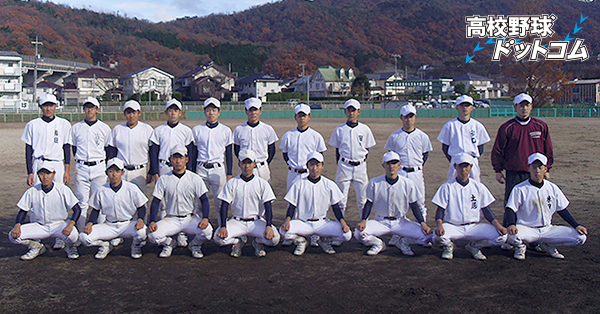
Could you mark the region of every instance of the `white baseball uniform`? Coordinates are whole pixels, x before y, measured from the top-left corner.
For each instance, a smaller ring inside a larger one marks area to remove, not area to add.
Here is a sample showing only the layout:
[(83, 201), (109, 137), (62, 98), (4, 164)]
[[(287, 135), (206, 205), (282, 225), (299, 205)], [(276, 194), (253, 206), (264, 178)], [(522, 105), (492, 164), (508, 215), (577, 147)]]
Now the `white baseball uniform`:
[(256, 174), (265, 180), (270, 181), (270, 172), (269, 165), (267, 161), (268, 157), (268, 146), (276, 142), (278, 139), (277, 135), (271, 126), (259, 120), (258, 125), (252, 127), (245, 122), (234, 129), (233, 136), (234, 144), (240, 146), (240, 151), (245, 150), (253, 150), (256, 154), (256, 167), (254, 170), (254, 174)]
[(201, 213), (194, 212), (195, 207), (194, 205), (197, 200), (208, 191), (202, 179), (195, 173), (186, 170), (184, 174), (180, 177), (170, 172), (160, 177), (155, 186), (153, 196), (161, 201), (165, 205), (166, 217), (157, 222), (157, 230), (148, 234), (148, 239), (153, 243), (160, 245), (169, 245), (174, 241), (171, 237), (181, 232), (191, 235), (196, 235), (191, 245), (201, 245), (203, 241), (211, 240), (213, 229), (209, 222), (207, 229), (202, 229), (197, 227), (203, 218)]
[(543, 180), (543, 186), (539, 188), (531, 184), (528, 179), (514, 187), (507, 202), (506, 207), (514, 211), (517, 217), (516, 226), (518, 230), (517, 234), (508, 236), (509, 243), (513, 245), (520, 245), (524, 242), (527, 243), (539, 242), (546, 243), (556, 246), (570, 246), (583, 245), (587, 239), (586, 235), (579, 234), (573, 227), (565, 226), (556, 226), (551, 224), (554, 213), (566, 209), (569, 203), (566, 197), (557, 185), (547, 180)]
[(289, 159), (287, 162), (288, 170), (286, 191), (288, 191), (294, 182), (300, 179), (308, 176), (308, 170), (306, 166), (308, 154), (312, 152), (318, 152), (322, 153), (327, 150), (325, 142), (321, 134), (310, 127), (303, 131), (299, 131), (298, 127), (286, 132), (281, 139), (280, 148), (284, 154), (285, 152)]
[(38, 176), (36, 174), (43, 162), (48, 162), (52, 164), (56, 172), (54, 179), (55, 182), (63, 183), (64, 173), (64, 159), (63, 145), (72, 143), (70, 130), (71, 126), (70, 122), (65, 119), (56, 116), (50, 122), (46, 122), (42, 117), (34, 119), (28, 122), (21, 137), (21, 140), (32, 147), (33, 151), (33, 157), (32, 172), (35, 178), (35, 185), (40, 183)]
[(487, 187), (478, 181), (471, 180), (464, 186), (455, 179), (448, 181), (440, 186), (431, 202), (445, 210), (443, 220), (443, 227), (446, 233), (441, 236), (434, 235), (433, 239), (444, 246), (450, 246), (453, 240), (465, 240), (474, 241), (474, 247), (494, 246), (498, 246), (506, 242), (507, 235), (500, 235), (497, 230), (493, 225), (485, 223), (480, 223), (481, 209), (487, 207), (496, 200)]
[[(466, 123), (461, 122), (457, 117), (447, 122), (443, 127), (437, 139), (442, 143), (449, 146), (448, 153), (453, 158), (461, 153), (466, 153), (474, 157), (474, 163), (470, 173), (470, 177), (480, 182), (480, 169), (478, 159), (480, 156), (478, 146), (488, 143), (491, 140), (484, 125), (478, 121), (472, 118)], [(455, 170), (452, 161), (450, 161), (448, 176), (448, 180), (450, 180), (456, 176)]]
[(105, 215), (105, 222), (100, 224), (93, 224), (92, 231), (88, 234), (81, 232), (80, 237), (81, 242), (87, 246), (97, 245), (96, 240), (107, 241), (120, 237), (133, 238), (134, 242), (139, 243), (146, 239), (146, 226), (139, 230), (135, 230), (135, 226), (137, 222), (137, 217), (134, 217), (138, 208), (144, 206), (148, 200), (144, 193), (133, 183), (127, 181), (123, 181), (121, 186), (116, 192), (111, 188), (110, 183), (106, 183), (95, 191), (90, 200), (90, 206)]
[(408, 220), (405, 216), (410, 208), (410, 204), (418, 201), (421, 199), (419, 190), (413, 181), (405, 177), (399, 176), (397, 181), (391, 185), (386, 179), (386, 175), (381, 175), (370, 180), (366, 189), (367, 200), (374, 204), (371, 210), (375, 215), (374, 219), (367, 220), (366, 227), (362, 232), (356, 229), (354, 235), (357, 240), (361, 241), (364, 245), (371, 246), (381, 242), (380, 236), (392, 233), (406, 238), (409, 244), (425, 244), (430, 241), (429, 236), (424, 234), (419, 223)]
[(150, 145), (159, 145), (160, 147), (158, 158), (159, 165), (158, 174), (161, 176), (172, 170), (172, 168), (169, 164), (169, 160), (171, 149), (178, 143), (187, 147), (193, 140), (192, 129), (185, 125), (179, 122), (176, 126), (171, 127), (168, 123), (157, 127), (152, 133), (150, 137)]
[(427, 213), (425, 193), (426, 193), (423, 172), (423, 162), (424, 164), (423, 154), (427, 153), (433, 150), (431, 142), (428, 135), (420, 129), (416, 128), (409, 133), (400, 128), (390, 135), (384, 147), (385, 149), (396, 152), (400, 157), (401, 167), (398, 172), (400, 176), (408, 178), (414, 182), (419, 190), (421, 196), (420, 200), (422, 204), (422, 213), (425, 220), (427, 219)]
[(345, 197), (335, 182), (323, 176), (321, 176), (318, 182), (314, 183), (307, 178), (303, 178), (296, 181), (287, 193), (284, 199), (290, 204), (296, 207), (296, 213), (297, 219), (290, 220), (290, 227), (288, 231), (281, 231), (286, 240), (295, 240), (302, 236), (318, 235), (322, 237), (329, 237), (337, 241), (349, 241), (352, 236), (351, 230), (345, 233), (342, 230), (341, 223), (337, 221), (332, 221), (327, 218), (327, 212), (331, 206), (340, 203)]
[(329, 141), (330, 145), (338, 149), (340, 157), (338, 164), (335, 181), (344, 195), (340, 205), (345, 212), (350, 184), (353, 183), (357, 197), (357, 202), (360, 214), (366, 201), (366, 195), (365, 191), (368, 180), (367, 167), (366, 160), (369, 149), (377, 144), (370, 128), (365, 124), (358, 122), (356, 126), (352, 127), (345, 123), (340, 125), (335, 128)]
[(107, 124), (99, 120), (90, 125), (85, 120), (77, 123), (71, 128), (71, 135), (76, 152), (74, 157), (76, 164), (74, 191), (79, 201), (82, 212), (77, 224), (79, 230), (85, 226), (88, 209), (88, 205), (90, 194), (90, 189), (93, 193), (97, 188), (106, 183), (107, 177), (105, 173), (106, 163), (106, 156), (105, 147), (112, 145), (111, 129)]
[(233, 244), (237, 241), (236, 237), (249, 236), (255, 237), (255, 242), (270, 246), (274, 246), (278, 244), (280, 239), (280, 235), (275, 227), (271, 225), (273, 230), (274, 236), (271, 240), (265, 239), (264, 234), (267, 224), (265, 217), (264, 203), (272, 201), (276, 199), (275, 195), (268, 181), (254, 174), (249, 181), (245, 181), (241, 176), (237, 176), (226, 182), (226, 183), (218, 197), (222, 201), (227, 202), (230, 206), (230, 212), (232, 217), (227, 220), (225, 225), (229, 235), (224, 239), (215, 234), (214, 240), (218, 245), (223, 246)]
[(149, 143), (150, 137), (153, 131), (152, 127), (144, 122), (138, 121), (137, 125), (131, 129), (126, 122), (115, 126), (111, 132), (113, 146), (117, 149), (117, 158), (123, 160), (125, 165), (125, 173), (121, 179), (131, 182), (138, 186), (145, 195), (147, 192), (146, 178), (148, 170), (149, 156)]

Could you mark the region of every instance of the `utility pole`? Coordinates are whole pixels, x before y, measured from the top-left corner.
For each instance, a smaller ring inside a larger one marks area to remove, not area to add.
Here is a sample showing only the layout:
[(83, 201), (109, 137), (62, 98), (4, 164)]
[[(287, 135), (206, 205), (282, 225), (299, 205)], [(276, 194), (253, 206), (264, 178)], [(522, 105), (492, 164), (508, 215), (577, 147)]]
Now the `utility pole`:
[(398, 72), (397, 63), (398, 59), (402, 57), (401, 56), (400, 54), (393, 54), (391, 55), (395, 60), (395, 73), (396, 77), (398, 76)]
[[(307, 84), (307, 91), (306, 104), (310, 106), (309, 101), (309, 91), (310, 87), (309, 85), (309, 81), (308, 77), (306, 78)], [(302, 77), (305, 77), (305, 69), (306, 63), (300, 63), (299, 66), (302, 66)]]
[(38, 58), (39, 60), (38, 47), (39, 45), (43, 45), (43, 43), (38, 41), (38, 37), (37, 35), (35, 41), (31, 42), (35, 47), (34, 68), (34, 75), (33, 96), (33, 102), (36, 103), (37, 101), (37, 81), (38, 77), (37, 72)]

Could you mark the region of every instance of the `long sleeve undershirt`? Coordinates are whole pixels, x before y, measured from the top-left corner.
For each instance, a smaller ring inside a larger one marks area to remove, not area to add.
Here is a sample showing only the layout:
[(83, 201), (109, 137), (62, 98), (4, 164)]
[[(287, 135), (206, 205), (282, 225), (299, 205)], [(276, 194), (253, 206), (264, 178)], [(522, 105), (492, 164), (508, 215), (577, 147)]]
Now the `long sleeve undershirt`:
[(233, 160), (233, 144), (229, 144), (231, 145), (226, 146), (225, 156), (226, 166), (226, 175), (232, 176)]
[(160, 145), (152, 144), (150, 146), (149, 153), (150, 165), (149, 174), (152, 175), (158, 174), (159, 164), (158, 156), (160, 151)]

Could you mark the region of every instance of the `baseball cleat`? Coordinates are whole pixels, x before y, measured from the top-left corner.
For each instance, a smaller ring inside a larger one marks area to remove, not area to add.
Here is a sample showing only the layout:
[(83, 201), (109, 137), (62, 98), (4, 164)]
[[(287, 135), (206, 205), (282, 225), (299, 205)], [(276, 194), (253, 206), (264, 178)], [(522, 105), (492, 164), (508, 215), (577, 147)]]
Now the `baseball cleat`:
[(105, 259), (112, 249), (112, 246), (110, 242), (108, 241), (100, 241), (101, 243), (98, 250), (97, 254), (95, 256), (96, 259)]
[(422, 245), (420, 245), (424, 248), (432, 248), (433, 246), (431, 242), (428, 242), (426, 243)]
[(236, 244), (235, 242), (232, 246), (232, 250), (230, 254), (232, 257), (237, 258), (241, 256), (243, 246), (246, 243), (238, 238)]
[(192, 256), (197, 259), (203, 258), (203, 253), (201, 249), (201, 245), (193, 245), (189, 246), (191, 253), (192, 251)]
[(341, 246), (343, 242), (338, 240), (333, 240), (332, 242), (331, 240), (331, 245), (334, 246)]
[(21, 260), (31, 260), (40, 255), (46, 252), (46, 250), (45, 246), (41, 243), (36, 241), (31, 241), (35, 243), (30, 247), (30, 248), (28, 252), (20, 257)]
[(114, 247), (116, 247), (124, 242), (123, 238), (117, 237), (119, 238), (112, 239), (110, 242), (110, 244)]
[(185, 247), (188, 246), (188, 239), (186, 234), (182, 232), (178, 234), (177, 239), (177, 245), (181, 247)]
[(465, 247), (465, 249), (471, 253), (474, 259), (482, 261), (486, 260), (488, 258), (481, 252), (480, 248), (474, 247), (472, 244), (472, 242), (469, 242)]
[(509, 243), (505, 243), (503, 244), (499, 247), (503, 250), (513, 250), (514, 247), (510, 244)]
[(396, 234), (394, 234), (388, 242), (388, 245), (391, 246), (396, 246), (399, 240), (400, 240), (400, 236), (399, 236)]
[(59, 250), (65, 248), (66, 244), (64, 240), (60, 238), (55, 238), (55, 241), (53, 246), (53, 250)]
[(386, 248), (386, 246), (384, 242), (380, 240), (380, 243), (373, 245), (366, 253), (367, 255), (372, 256), (376, 255), (385, 250)]
[(566, 257), (560, 253), (558, 251), (556, 247), (545, 243), (540, 243), (539, 246), (544, 252), (548, 253), (551, 257), (559, 259), (563, 259)]
[(312, 235), (311, 237), (311, 241), (310, 245), (313, 247), (318, 247), (319, 245), (318, 240), (319, 242), (320, 237), (317, 235)]
[(307, 243), (306, 239), (302, 238), (297, 240), (297, 245), (293, 253), (294, 255), (299, 256), (303, 255), (307, 247)]
[(164, 245), (162, 250), (160, 254), (159, 253), (159, 257), (164, 258), (170, 257), (172, 253), (174, 248), (177, 246), (177, 241), (176, 241), (171, 238), (171, 243), (168, 245)]
[(443, 251), (441, 257), (442, 259), (446, 259), (449, 260), (453, 259), (453, 255), (454, 245), (452, 242), (449, 246), (445, 246), (443, 247)]
[(287, 240), (282, 241), (281, 245), (284, 246), (289, 246), (293, 244), (293, 240), (289, 239), (285, 239)]
[(72, 245), (66, 245), (65, 247), (65, 251), (67, 255), (68, 259), (74, 260), (80, 257), (76, 246)]
[(264, 244), (263, 244), (256, 242), (256, 239), (254, 239), (252, 243), (253, 248), (254, 246), (255, 251), (255, 255), (258, 257), (264, 257), (266, 256), (266, 252), (264, 249)]
[(142, 257), (142, 247), (141, 243), (135, 243), (135, 241), (134, 240), (131, 246), (131, 257), (134, 259), (138, 259)]
[(518, 260), (524, 260), (525, 258), (526, 249), (527, 249), (525, 244), (520, 244), (522, 245), (516, 245), (515, 247), (515, 251), (513, 257)]
[(410, 245), (406, 242), (405, 238), (399, 238), (395, 245), (398, 249), (400, 249), (403, 254), (409, 256), (414, 256), (414, 253), (411, 248)]
[(321, 237), (318, 241), (319, 246), (320, 246), (325, 253), (330, 254), (335, 254), (336, 252), (333, 248), (330, 241), (325, 240), (322, 238)]

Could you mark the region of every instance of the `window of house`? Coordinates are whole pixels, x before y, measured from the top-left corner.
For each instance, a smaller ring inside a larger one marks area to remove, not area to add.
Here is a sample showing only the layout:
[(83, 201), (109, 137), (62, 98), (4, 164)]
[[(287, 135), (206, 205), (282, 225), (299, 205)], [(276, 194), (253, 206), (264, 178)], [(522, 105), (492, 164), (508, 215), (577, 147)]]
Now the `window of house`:
[(263, 87), (267, 87), (267, 82), (263, 82)]
[(92, 86), (92, 80), (82, 80), (82, 87), (91, 88)]
[(166, 86), (166, 80), (159, 80), (158, 82), (158, 86)]
[(105, 82), (106, 86), (111, 87), (115, 86), (114, 85), (114, 82), (111, 80), (106, 80)]

